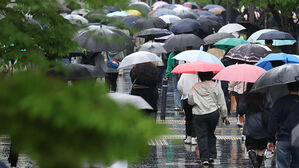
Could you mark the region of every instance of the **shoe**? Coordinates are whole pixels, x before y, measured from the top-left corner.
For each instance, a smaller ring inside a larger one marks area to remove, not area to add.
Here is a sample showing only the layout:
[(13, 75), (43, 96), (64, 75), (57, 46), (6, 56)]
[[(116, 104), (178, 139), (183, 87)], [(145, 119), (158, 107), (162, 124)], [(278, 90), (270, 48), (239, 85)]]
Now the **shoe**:
[(203, 161), (202, 165), (209, 165), (209, 161)]
[(187, 137), (184, 141), (185, 144), (191, 144), (191, 136), (187, 136)]
[(209, 162), (211, 163), (215, 161), (214, 160), (213, 158), (209, 158)]
[(197, 142), (195, 137), (192, 137), (191, 140), (191, 144), (193, 145), (197, 145)]
[(257, 157), (256, 152), (251, 150), (251, 151), (248, 152), (249, 157), (252, 164), (253, 165), (257, 164), (256, 163)]

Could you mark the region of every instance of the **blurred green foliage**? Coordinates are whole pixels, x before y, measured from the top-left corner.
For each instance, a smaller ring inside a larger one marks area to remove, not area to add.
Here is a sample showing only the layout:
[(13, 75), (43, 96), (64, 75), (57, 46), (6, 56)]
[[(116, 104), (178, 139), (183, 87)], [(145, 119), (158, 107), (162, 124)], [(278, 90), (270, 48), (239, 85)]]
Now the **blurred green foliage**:
[[(44, 74), (49, 68), (51, 58), (59, 58), (80, 47), (72, 40), (79, 27), (72, 24), (59, 15), (58, 10), (61, 5), (54, 0), (16, 0), (14, 4), (7, 0), (1, 0), (0, 7), (0, 56), (2, 60), (1, 65), (6, 64), (11, 60), (17, 60), (16, 68), (27, 67), (27, 71), (14, 73), (13, 75), (1, 74), (0, 91), (0, 134), (9, 135), (16, 146), (17, 151), (28, 154), (42, 168), (62, 167), (67, 168), (80, 168), (83, 162), (99, 162), (107, 164), (119, 159), (127, 160), (134, 163), (148, 154), (148, 140), (166, 132), (166, 128), (160, 125), (156, 125), (154, 120), (146, 116), (140, 111), (129, 105), (118, 105), (106, 96), (106, 89), (103, 84), (99, 84), (94, 81), (76, 81), (70, 88), (65, 81), (48, 77)], [(74, 0), (65, 0), (65, 4), (69, 4), (74, 9), (81, 7), (81, 3), (93, 9), (101, 9), (105, 5), (127, 6), (127, 1), (121, 0), (82, 0), (78, 3)]]

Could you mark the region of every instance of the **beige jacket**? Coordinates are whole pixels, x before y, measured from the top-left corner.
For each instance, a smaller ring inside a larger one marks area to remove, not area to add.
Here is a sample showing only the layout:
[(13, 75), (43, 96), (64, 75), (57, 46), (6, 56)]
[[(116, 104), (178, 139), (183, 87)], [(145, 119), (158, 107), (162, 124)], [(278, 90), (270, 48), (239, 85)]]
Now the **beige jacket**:
[(211, 113), (219, 109), (220, 115), (222, 117), (226, 117), (227, 115), (227, 109), (225, 100), (223, 92), (220, 85), (219, 84), (212, 81), (203, 81), (205, 82), (200, 82), (196, 83), (190, 91), (188, 95), (188, 102), (190, 105), (194, 105), (192, 109), (192, 113), (195, 115), (202, 115)]

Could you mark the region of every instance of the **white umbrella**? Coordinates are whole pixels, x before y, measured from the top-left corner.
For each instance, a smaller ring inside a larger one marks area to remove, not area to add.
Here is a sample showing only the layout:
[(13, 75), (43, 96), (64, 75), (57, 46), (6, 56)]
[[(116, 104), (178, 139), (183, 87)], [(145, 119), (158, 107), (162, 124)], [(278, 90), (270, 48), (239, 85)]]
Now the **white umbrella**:
[(69, 15), (65, 15), (64, 18), (68, 20), (72, 23), (85, 24), (89, 23), (87, 22), (89, 21), (82, 16), (75, 14), (71, 14)]
[(118, 68), (119, 69), (131, 68), (133, 65), (141, 63), (152, 62), (157, 63), (162, 62), (161, 58), (159, 57), (155, 54), (145, 51), (140, 51), (133, 53), (125, 57), (120, 64)]
[(142, 98), (143, 97), (132, 95), (121, 93), (117, 93), (118, 92), (114, 93), (108, 93), (108, 96), (113, 100), (121, 104), (130, 104), (134, 106), (139, 109), (152, 109), (150, 110), (154, 109)]
[(193, 11), (189, 8), (184, 6), (179, 6), (173, 9), (173, 11), (174, 11), (179, 15), (185, 14), (190, 12)]
[(228, 24), (221, 27), (218, 31), (218, 33), (220, 32), (231, 33), (240, 31), (246, 29), (245, 27), (239, 24), (235, 23), (230, 23), (232, 24)]
[(181, 18), (177, 16), (173, 15), (165, 15), (158, 17), (160, 18), (165, 22), (168, 24), (171, 24), (176, 22), (180, 20), (181, 20)]
[(139, 51), (146, 51), (157, 54), (166, 53), (168, 52), (164, 49), (163, 44), (163, 43), (154, 42), (150, 41), (151, 42), (144, 43), (144, 44), (140, 46)]
[(75, 10), (70, 13), (72, 14), (84, 16), (86, 15), (91, 11), (87, 9), (77, 9), (79, 10)]
[(224, 67), (224, 66), (220, 60), (215, 56), (209, 53), (199, 50), (188, 50), (180, 53), (173, 57), (173, 59), (184, 61), (190, 62), (201, 61), (205, 62), (214, 63), (218, 64)]

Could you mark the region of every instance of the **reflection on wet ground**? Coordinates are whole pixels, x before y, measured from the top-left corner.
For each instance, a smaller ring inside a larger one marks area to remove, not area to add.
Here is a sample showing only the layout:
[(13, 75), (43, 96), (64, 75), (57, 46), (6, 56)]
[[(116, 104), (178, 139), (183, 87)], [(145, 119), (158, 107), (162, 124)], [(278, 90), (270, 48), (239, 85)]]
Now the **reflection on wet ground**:
[[(184, 113), (181, 111), (173, 111), (173, 95), (172, 90), (173, 84), (171, 80), (168, 84), (166, 119), (164, 120), (160, 120), (160, 113), (158, 110), (157, 123), (160, 124), (166, 124), (170, 129), (170, 134), (162, 136), (161, 138), (153, 140), (149, 143), (151, 147), (151, 151), (148, 157), (139, 164), (129, 167), (152, 168), (191, 168), (202, 167), (198, 159), (197, 159), (195, 151), (196, 145), (183, 144), (183, 140), (185, 137), (185, 128)], [(230, 120), (231, 124), (227, 126), (220, 123), (216, 130), (217, 142), (217, 158), (212, 165), (206, 167), (223, 168), (237, 168), (252, 167), (246, 153), (244, 138), (242, 135), (242, 129), (238, 128), (236, 124), (236, 117), (231, 117)], [(130, 78), (126, 72), (125, 75), (119, 77), (118, 82), (118, 92), (128, 93), (131, 87)], [(270, 167), (275, 167), (274, 159)], [(159, 101), (159, 107), (161, 102)]]

